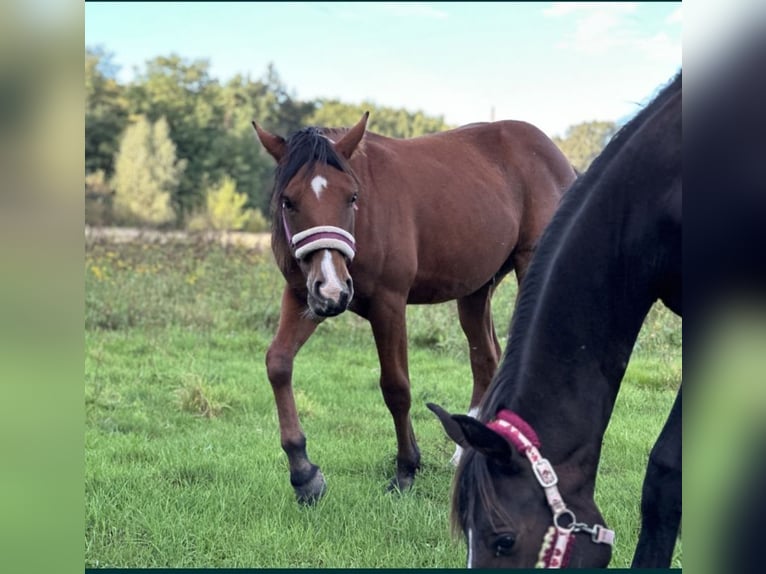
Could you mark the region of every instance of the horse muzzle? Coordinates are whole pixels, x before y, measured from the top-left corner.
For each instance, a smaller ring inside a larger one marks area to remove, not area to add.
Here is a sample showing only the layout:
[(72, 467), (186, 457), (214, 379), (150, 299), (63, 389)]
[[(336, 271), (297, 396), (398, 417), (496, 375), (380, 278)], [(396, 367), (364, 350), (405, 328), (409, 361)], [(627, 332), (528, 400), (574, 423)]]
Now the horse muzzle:
[(307, 287), (308, 293), (307, 302), (310, 309), (314, 314), (320, 317), (330, 317), (338, 315), (346, 310), (354, 295), (353, 283), (345, 264), (344, 256), (336, 250), (324, 249), (313, 256), (309, 273), (307, 275)]
[(342, 288), (336, 292), (334, 290), (332, 296), (327, 296), (323, 295), (323, 284), (319, 281), (315, 281), (313, 286), (309, 290), (307, 301), (309, 307), (314, 314), (321, 317), (331, 317), (336, 316), (344, 312), (348, 307), (353, 297), (353, 284), (350, 277)]

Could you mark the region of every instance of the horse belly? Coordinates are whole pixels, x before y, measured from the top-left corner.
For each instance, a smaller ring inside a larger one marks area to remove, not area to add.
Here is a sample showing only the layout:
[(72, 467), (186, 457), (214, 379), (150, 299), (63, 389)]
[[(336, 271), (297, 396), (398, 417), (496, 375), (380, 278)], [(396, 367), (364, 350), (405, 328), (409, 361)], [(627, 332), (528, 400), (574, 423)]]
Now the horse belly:
[(495, 240), (498, 248), (493, 254), (472, 252), (458, 255), (453, 252), (449, 257), (433, 257), (428, 265), (421, 265), (408, 295), (408, 304), (418, 304), (438, 303), (461, 298), (473, 293), (492, 280), (501, 272), (510, 271), (505, 267), (513, 248), (499, 240)]
[(417, 270), (408, 299), (411, 303), (434, 303), (458, 299), (475, 292), (499, 275), (510, 271), (509, 260), (518, 240), (518, 214), (508, 200), (498, 197), (492, 200), (490, 191), (482, 194), (486, 200), (479, 205), (469, 205), (453, 209), (460, 212), (463, 219), (459, 225), (445, 225), (440, 222), (450, 220), (446, 215), (431, 220), (430, 225), (421, 229), (417, 261)]

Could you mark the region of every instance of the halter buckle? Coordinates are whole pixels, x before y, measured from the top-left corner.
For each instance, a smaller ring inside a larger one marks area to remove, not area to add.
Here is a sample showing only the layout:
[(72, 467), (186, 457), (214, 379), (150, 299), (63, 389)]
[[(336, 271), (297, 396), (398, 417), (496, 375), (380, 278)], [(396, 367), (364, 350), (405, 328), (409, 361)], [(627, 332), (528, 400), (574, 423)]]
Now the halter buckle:
[(585, 532), (591, 534), (591, 540), (595, 543), (602, 543), (614, 546), (615, 532), (599, 524), (595, 524), (593, 527), (589, 527), (586, 523), (576, 523), (572, 525), (575, 532)]
[(543, 488), (548, 488), (557, 484), (558, 480), (557, 476), (550, 462), (546, 458), (541, 458), (532, 464), (532, 468), (536, 478)]

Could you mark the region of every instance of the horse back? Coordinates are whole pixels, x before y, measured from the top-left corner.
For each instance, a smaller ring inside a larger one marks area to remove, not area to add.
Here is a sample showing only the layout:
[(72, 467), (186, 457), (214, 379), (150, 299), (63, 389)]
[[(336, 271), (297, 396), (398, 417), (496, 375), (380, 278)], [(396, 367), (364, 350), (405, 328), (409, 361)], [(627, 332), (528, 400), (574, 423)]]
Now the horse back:
[(506, 268), (515, 250), (531, 250), (556, 209), (563, 193), (575, 179), (575, 173), (566, 157), (544, 133), (532, 125), (517, 120), (473, 124), (445, 132), (409, 139), (394, 139), (368, 132), (351, 164), (362, 187), (356, 231), (360, 250), (355, 266), (379, 270), (379, 275), (410, 286), (414, 302), (428, 302), (432, 299), (445, 300), (471, 293), (493, 278), (501, 268)]

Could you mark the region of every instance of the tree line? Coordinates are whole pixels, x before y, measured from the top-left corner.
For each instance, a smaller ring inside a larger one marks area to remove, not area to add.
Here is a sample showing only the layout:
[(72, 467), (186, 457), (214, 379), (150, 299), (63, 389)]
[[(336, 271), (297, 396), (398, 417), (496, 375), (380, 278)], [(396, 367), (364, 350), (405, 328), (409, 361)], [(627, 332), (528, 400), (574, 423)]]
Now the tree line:
[[(119, 82), (112, 55), (100, 47), (87, 47), (85, 57), (85, 165), (86, 223), (97, 225), (134, 225), (164, 228), (265, 230), (267, 226), (268, 208), (274, 165), (255, 138), (251, 123), (253, 119), (274, 133), (285, 135), (306, 126), (350, 126), (357, 122), (365, 110), (371, 110), (369, 129), (390, 137), (409, 138), (453, 128), (442, 117), (364, 102), (351, 104), (332, 99), (302, 100), (290, 92), (272, 63), (258, 79), (239, 74), (224, 83), (212, 76), (208, 60), (188, 60), (174, 54), (152, 58), (126, 83)], [(553, 138), (578, 169), (583, 170), (616, 130), (612, 122), (586, 122), (569, 128), (563, 138)]]

